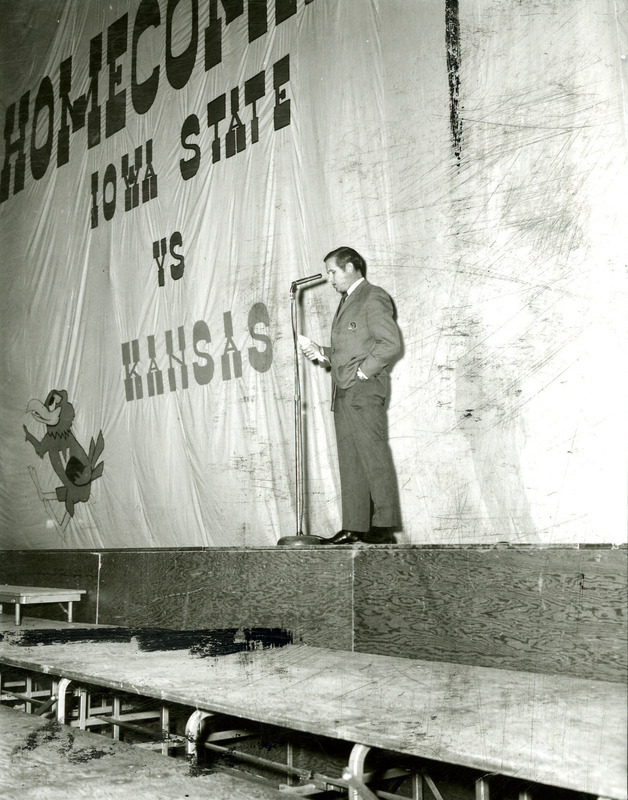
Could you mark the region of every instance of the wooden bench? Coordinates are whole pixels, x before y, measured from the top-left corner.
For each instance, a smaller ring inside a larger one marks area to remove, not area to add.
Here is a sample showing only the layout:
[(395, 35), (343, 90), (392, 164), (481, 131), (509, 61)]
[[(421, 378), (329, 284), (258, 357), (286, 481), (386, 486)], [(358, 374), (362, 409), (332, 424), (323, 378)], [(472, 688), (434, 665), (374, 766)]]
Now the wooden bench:
[[(268, 650), (207, 658), (192, 656), (187, 650), (143, 652), (136, 642), (117, 643), (95, 642), (25, 646), (5, 641), (0, 643), (0, 663), (61, 677), (64, 682), (63, 696), (68, 685), (102, 687), (190, 707), (193, 711), (187, 733), (192, 744), (202, 736), (203, 723), (223, 716), (336, 739), (353, 744), (344, 785), (350, 787), (350, 798), (370, 797), (365, 788), (369, 751), (376, 750), (480, 770), (476, 796), (489, 797), (485, 774), (494, 774), (619, 800), (626, 800), (626, 685), (578, 678), (391, 657), (294, 645)], [(90, 725), (89, 711), (82, 714), (82, 724)]]
[(73, 622), (73, 602), (80, 601), (82, 595), (86, 593), (86, 590), (79, 590), (41, 587), (6, 585), (0, 585), (0, 613), (2, 613), (2, 604), (6, 602), (15, 603), (15, 625), (21, 625), (21, 606), (29, 604), (67, 603), (67, 614), (68, 622)]

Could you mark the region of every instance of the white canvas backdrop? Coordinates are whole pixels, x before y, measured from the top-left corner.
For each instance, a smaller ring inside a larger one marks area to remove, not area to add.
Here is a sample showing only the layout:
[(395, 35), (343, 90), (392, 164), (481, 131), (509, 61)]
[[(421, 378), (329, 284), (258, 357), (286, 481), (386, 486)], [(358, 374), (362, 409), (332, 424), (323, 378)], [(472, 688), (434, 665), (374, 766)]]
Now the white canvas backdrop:
[[(625, 63), (621, 59), (625, 16), (611, 0), (536, 3), (426, 0), (279, 0), (259, 3), (183, 0), (28, 2), (3, 1), (1, 119), (5, 119), (2, 161), (9, 183), (0, 207), (1, 442), (0, 523), (4, 548), (86, 547), (262, 546), (295, 531), (293, 359), (289, 291), (291, 280), (323, 270), (322, 257), (336, 245), (352, 245), (366, 257), (369, 279), (389, 291), (396, 303), (405, 352), (393, 369), (389, 427), (404, 521), (398, 541), (421, 543), (621, 542), (625, 537), (625, 277)], [(302, 366), (306, 532), (329, 535), (340, 527), (340, 502), (328, 374), (306, 362)], [(90, 51), (99, 35), (102, 47), (97, 75), (100, 141), (90, 145), (88, 123), (69, 134), (69, 161), (58, 166), (61, 64), (72, 58), (70, 101), (89, 93)], [(304, 332), (324, 344), (337, 297), (324, 283), (299, 293), (299, 324)], [(102, 450), (90, 466), (94, 474), (67, 509), (68, 479), (54, 470), (55, 452), (65, 465), (71, 435), (86, 454), (102, 430)], [(66, 393), (76, 415), (62, 444), (29, 412), (53, 390)], [(125, 161), (136, 164), (141, 147), (138, 203), (125, 210)], [(20, 109), (24, 108), (24, 186), (16, 192)], [(149, 153), (156, 182), (142, 189)], [(205, 44), (221, 25), (222, 52)]]

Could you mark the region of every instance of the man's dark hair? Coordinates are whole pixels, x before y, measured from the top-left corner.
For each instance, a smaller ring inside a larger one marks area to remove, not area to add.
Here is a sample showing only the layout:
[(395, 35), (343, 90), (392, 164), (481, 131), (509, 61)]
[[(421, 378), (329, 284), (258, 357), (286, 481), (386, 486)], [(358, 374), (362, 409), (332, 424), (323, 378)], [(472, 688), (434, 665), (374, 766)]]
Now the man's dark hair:
[(348, 263), (352, 263), (354, 269), (360, 272), (363, 277), (366, 273), (366, 263), (362, 256), (353, 248), (342, 246), (328, 253), (323, 260), (326, 262), (333, 258), (340, 269), (345, 270)]

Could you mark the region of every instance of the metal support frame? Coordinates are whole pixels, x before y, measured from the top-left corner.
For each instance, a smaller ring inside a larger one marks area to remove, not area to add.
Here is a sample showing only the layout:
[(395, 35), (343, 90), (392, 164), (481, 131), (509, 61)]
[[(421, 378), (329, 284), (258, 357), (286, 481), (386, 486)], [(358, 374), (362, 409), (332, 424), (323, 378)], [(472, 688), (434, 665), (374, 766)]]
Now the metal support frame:
[(56, 683), (53, 679), (51, 688), (44, 688), (41, 679), (43, 675), (27, 673), (23, 675), (14, 675), (7, 679), (4, 671), (0, 667), (0, 703), (10, 703), (15, 704), (16, 700), (26, 713), (33, 713), (40, 716), (48, 716), (56, 702)]
[(423, 780), (424, 780), (436, 800), (443, 800), (442, 796), (439, 791), (436, 785), (430, 776), (426, 771), (422, 771), (421, 775)]

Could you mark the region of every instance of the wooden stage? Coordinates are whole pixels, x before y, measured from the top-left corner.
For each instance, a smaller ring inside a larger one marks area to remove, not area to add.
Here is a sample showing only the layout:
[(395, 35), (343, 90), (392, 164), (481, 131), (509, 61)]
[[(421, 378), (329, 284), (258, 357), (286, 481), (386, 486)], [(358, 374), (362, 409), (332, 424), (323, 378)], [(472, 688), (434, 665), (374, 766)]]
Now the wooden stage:
[[(367, 654), (297, 645), (210, 657), (192, 655), (188, 650), (144, 651), (135, 639), (127, 642), (93, 641), (24, 646), (20, 638), (37, 629), (41, 621), (25, 620), (21, 630), (3, 621), (0, 663), (85, 684), (152, 698), (197, 709), (324, 736), (372, 748), (451, 764), (619, 800), (626, 800), (626, 685), (572, 677)], [(64, 630), (63, 623), (56, 622), (54, 628)]]
[[(208, 626), (216, 628), (280, 628), (292, 633), (294, 641), (315, 647), (496, 668), (565, 675), (624, 683), (628, 674), (627, 623), (628, 549), (608, 546), (452, 546), (356, 546), (292, 548), (211, 548), (201, 549), (4, 551), (0, 560), (0, 584), (52, 586), (88, 590), (74, 609), (74, 621), (143, 628), (160, 627), (193, 631)], [(28, 606), (28, 616), (66, 621), (65, 613), (57, 606)]]

